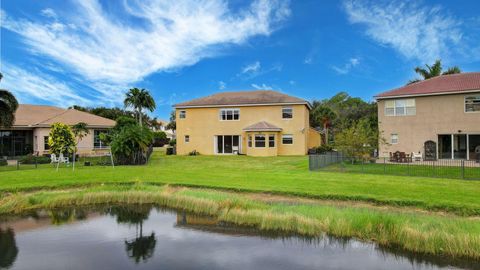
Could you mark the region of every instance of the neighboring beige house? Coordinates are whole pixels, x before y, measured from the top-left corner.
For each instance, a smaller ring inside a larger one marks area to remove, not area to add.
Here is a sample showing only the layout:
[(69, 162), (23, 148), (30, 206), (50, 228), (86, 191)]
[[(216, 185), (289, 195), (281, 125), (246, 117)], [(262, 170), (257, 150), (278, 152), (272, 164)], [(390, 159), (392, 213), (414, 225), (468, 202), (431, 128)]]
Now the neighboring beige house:
[(320, 134), (309, 126), (309, 112), (311, 105), (305, 100), (273, 91), (244, 91), (240, 92), (225, 92), (181, 103), (175, 105), (176, 113), (177, 154), (184, 155), (194, 150), (207, 155), (240, 154), (255, 156), (300, 155), (305, 155), (310, 148), (320, 145), (321, 141)]
[(19, 156), (31, 153), (43, 155), (48, 153), (48, 137), (52, 123), (59, 122), (70, 125), (74, 125), (80, 122), (87, 123), (90, 133), (81, 140), (78, 145), (78, 150), (80, 154), (84, 154), (93, 152), (104, 151), (106, 147), (99, 139), (99, 134), (105, 132), (115, 125), (115, 121), (88, 113), (72, 109), (64, 109), (57, 107), (49, 106), (20, 104), (15, 114), (15, 123), (10, 129), (0, 129), (0, 157), (5, 157)]
[(175, 131), (166, 128), (169, 123), (168, 121), (160, 119), (158, 119), (157, 122), (160, 123), (160, 127), (158, 129), (156, 128), (155, 127), (154, 131), (161, 131), (165, 132), (166, 135), (168, 139), (172, 140), (176, 138), (176, 136)]
[(380, 145), (379, 154), (384, 157), (389, 156), (389, 152), (402, 151), (407, 153), (416, 152), (421, 152), (426, 159), (475, 159), (475, 150), (480, 148), (480, 72), (440, 76), (408, 85), (377, 95), (379, 128), (389, 145)]

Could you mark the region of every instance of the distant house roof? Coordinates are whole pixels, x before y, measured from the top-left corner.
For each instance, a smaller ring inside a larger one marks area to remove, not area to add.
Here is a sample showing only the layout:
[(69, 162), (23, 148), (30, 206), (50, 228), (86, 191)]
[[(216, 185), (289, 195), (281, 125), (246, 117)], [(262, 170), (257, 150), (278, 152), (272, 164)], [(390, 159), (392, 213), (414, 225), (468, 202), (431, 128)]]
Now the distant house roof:
[(289, 104), (303, 104), (310, 108), (310, 104), (305, 100), (275, 91), (267, 90), (259, 90), (255, 91), (224, 92), (211, 95), (206, 97), (194, 99), (186, 102), (176, 104), (174, 107), (178, 108), (201, 107), (209, 107), (232, 106), (264, 105)]
[(265, 121), (262, 121), (249, 126), (248, 126), (242, 130), (246, 131), (280, 131), (283, 129)]
[(15, 114), (15, 122), (13, 127), (50, 127), (53, 123), (60, 122), (65, 124), (72, 125), (82, 122), (86, 123), (90, 127), (112, 127), (115, 125), (115, 121), (102, 117), (73, 109), (64, 109), (52, 106), (36, 105), (20, 104)]
[(473, 92), (480, 91), (480, 72), (473, 72), (469, 73), (464, 73), (448, 75), (444, 75), (421, 81), (385, 92), (375, 96), (378, 99), (384, 99), (397, 97), (410, 96), (440, 95), (451, 94), (455, 94), (467, 92)]

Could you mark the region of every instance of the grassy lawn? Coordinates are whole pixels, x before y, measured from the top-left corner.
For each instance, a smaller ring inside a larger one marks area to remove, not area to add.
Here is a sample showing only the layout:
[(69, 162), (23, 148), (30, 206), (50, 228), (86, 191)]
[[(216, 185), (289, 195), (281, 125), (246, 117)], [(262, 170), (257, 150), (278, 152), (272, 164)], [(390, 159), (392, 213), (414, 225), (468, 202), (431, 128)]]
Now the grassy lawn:
[(113, 168), (106, 166), (79, 167), (73, 172), (70, 168), (62, 167), (57, 173), (51, 165), (40, 165), (38, 169), (0, 172), (0, 191), (12, 191), (25, 189), (56, 188), (104, 183), (142, 182), (147, 183), (170, 184), (205, 187), (231, 189), (248, 191), (278, 193), (328, 199), (365, 201), (396, 206), (413, 206), (425, 209), (446, 211), (464, 215), (480, 215), (480, 182), (434, 178), (408, 177), (385, 175), (326, 172), (308, 172), (308, 161), (306, 156), (284, 157), (270, 157), (260, 158), (241, 156), (166, 156), (156, 151), (147, 166), (120, 166)]

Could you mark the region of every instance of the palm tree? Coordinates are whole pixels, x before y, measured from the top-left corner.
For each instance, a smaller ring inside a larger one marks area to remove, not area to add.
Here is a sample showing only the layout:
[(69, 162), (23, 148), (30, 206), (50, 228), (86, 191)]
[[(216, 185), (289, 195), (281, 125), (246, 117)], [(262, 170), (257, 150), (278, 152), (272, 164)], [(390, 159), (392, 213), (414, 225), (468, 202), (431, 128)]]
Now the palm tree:
[(144, 89), (132, 88), (127, 93), (124, 102), (125, 107), (129, 107), (129, 106), (134, 108), (139, 125), (142, 126), (142, 109), (146, 109), (152, 112), (156, 107), (155, 101), (148, 91)]
[[(424, 80), (439, 76), (444, 75), (456, 74), (461, 73), (461, 69), (457, 66), (451, 67), (446, 70), (448, 71), (442, 72), (442, 67), (441, 60), (436, 60), (434, 64), (430, 66), (431, 65), (425, 64), (426, 68), (418, 67), (417, 67), (413, 70), (418, 74), (422, 76)], [(408, 82), (408, 84), (414, 83), (422, 80), (420, 79), (413, 79)]]
[[(15, 97), (10, 91), (2, 89), (0, 89), (0, 127), (10, 127), (13, 125), (15, 118), (15, 113), (18, 107), (18, 102)], [(3, 77), (3, 74), (0, 73), (0, 81)]]
[(321, 104), (316, 107), (313, 112), (313, 116), (315, 119), (316, 123), (321, 123), (325, 132), (325, 144), (328, 145), (329, 134), (328, 131), (330, 127), (332, 122), (336, 116), (335, 112), (329, 107), (325, 105)]

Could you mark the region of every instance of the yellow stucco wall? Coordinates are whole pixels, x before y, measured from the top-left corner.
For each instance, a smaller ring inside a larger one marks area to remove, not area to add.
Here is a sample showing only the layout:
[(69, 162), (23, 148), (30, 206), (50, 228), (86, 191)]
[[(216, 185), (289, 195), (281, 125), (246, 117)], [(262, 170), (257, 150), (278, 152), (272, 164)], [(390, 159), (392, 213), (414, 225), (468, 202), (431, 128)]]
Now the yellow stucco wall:
[(390, 152), (401, 151), (409, 153), (412, 152), (419, 152), (424, 153), (424, 143), (429, 140), (436, 142), (438, 147), (438, 134), (480, 134), (480, 113), (476, 112), (465, 112), (465, 96), (473, 94), (459, 94), (457, 95), (427, 96), (414, 98), (416, 103), (416, 114), (412, 116), (386, 116), (384, 111), (385, 109), (385, 100), (378, 100), (378, 112), (379, 130), (383, 132), (382, 135), (390, 144), (391, 134), (398, 134), (398, 143), (388, 145), (382, 143), (379, 147), (379, 155), (383, 157), (388, 157)]
[[(237, 135), (241, 136), (240, 145), (240, 153), (245, 154), (262, 156), (271, 155), (303, 155), (307, 153), (308, 147), (309, 119), (309, 113), (308, 108), (304, 105), (289, 105), (293, 110), (293, 119), (282, 119), (282, 105), (274, 105), (270, 106), (248, 106), (232, 107), (210, 108), (196, 108), (176, 109), (177, 139), (177, 154), (184, 155), (194, 150), (206, 155), (215, 155), (215, 148), (214, 144), (216, 135)], [(247, 133), (242, 129), (261, 121), (265, 121), (283, 129), (277, 133), (276, 144), (276, 149), (270, 149), (267, 147), (263, 149), (248, 149), (247, 144)], [(235, 108), (240, 109), (240, 119), (233, 121), (221, 121), (219, 117), (219, 111), (223, 108)], [(292, 134), (294, 141), (293, 145), (282, 145), (281, 138), (282, 134)], [(180, 119), (178, 113), (182, 110), (186, 110), (186, 119)], [(185, 143), (185, 135), (189, 135), (191, 142)]]
[(308, 148), (310, 148), (317, 147), (321, 145), (321, 135), (319, 132), (312, 128), (309, 128), (308, 137)]

